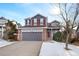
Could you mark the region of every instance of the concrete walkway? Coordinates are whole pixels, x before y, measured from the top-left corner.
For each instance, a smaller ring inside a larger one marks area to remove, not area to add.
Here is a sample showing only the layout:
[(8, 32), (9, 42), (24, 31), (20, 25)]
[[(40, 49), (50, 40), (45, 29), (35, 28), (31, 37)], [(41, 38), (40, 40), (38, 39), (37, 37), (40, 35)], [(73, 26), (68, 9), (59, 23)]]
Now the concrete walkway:
[(41, 41), (18, 41), (13, 44), (5, 47), (0, 48), (0, 56), (38, 56), (39, 54), (42, 43)]

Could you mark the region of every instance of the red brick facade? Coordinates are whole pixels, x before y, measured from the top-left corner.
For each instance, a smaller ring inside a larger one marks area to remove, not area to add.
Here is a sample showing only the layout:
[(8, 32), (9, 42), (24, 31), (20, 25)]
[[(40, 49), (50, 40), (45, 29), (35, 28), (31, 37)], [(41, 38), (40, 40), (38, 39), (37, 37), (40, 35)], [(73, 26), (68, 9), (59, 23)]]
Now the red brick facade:
[[(60, 29), (58, 25), (60, 24), (57, 21), (53, 21), (52, 23), (49, 23), (47, 22), (47, 17), (41, 15), (40, 14), (38, 14), (34, 16), (29, 18), (27, 18), (25, 19), (25, 26), (24, 27), (19, 28), (20, 30), (19, 30), (19, 36), (18, 37), (20, 40), (25, 40), (25, 39), (28, 40), (29, 39), (30, 40), (31, 39), (31, 40), (34, 40), (35, 39), (35, 40), (38, 40), (41, 39), (41, 41), (47, 41), (47, 40), (51, 40), (53, 38), (53, 32), (58, 31)], [(33, 34), (32, 36), (31, 34)], [(30, 34), (30, 33), (32, 33)], [(38, 36), (37, 36), (38, 35)], [(32, 38), (31, 37), (32, 37)], [(29, 38), (30, 38), (30, 39)]]
[[(47, 20), (47, 18), (43, 16), (42, 16), (39, 14), (36, 15), (36, 16), (29, 18), (25, 19), (26, 21), (25, 22), (25, 26), (28, 27), (46, 27), (47, 22), (46, 24)], [(43, 20), (43, 25), (40, 25), (40, 21), (41, 17)], [(37, 24), (38, 25), (34, 26), (34, 20), (37, 19)], [(27, 21), (29, 21), (29, 25), (27, 25)]]

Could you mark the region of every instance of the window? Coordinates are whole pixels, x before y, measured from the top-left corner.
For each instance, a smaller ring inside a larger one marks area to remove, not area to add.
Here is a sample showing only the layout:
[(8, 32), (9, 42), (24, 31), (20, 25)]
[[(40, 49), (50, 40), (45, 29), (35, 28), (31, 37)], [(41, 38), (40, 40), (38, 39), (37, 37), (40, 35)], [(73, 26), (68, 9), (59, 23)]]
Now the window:
[(38, 25), (37, 24), (37, 18), (35, 18), (34, 21), (34, 26)]
[(1, 25), (6, 23), (8, 21), (6, 20), (0, 20), (0, 23)]
[(56, 23), (52, 23), (51, 26), (58, 26), (60, 24)]
[(41, 18), (40, 21), (40, 25), (43, 25), (43, 18)]
[(29, 25), (29, 20), (27, 20), (27, 25)]

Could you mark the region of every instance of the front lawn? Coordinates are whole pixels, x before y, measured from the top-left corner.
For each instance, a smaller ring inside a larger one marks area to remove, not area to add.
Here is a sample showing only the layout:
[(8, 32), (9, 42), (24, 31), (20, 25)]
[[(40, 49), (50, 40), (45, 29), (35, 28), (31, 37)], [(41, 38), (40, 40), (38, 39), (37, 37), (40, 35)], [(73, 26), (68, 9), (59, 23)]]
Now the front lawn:
[(53, 41), (51, 42), (43, 42), (40, 52), (39, 56), (79, 56), (79, 46), (71, 45), (69, 43), (69, 49), (71, 50), (67, 50), (63, 49), (65, 48), (65, 43), (62, 43)]

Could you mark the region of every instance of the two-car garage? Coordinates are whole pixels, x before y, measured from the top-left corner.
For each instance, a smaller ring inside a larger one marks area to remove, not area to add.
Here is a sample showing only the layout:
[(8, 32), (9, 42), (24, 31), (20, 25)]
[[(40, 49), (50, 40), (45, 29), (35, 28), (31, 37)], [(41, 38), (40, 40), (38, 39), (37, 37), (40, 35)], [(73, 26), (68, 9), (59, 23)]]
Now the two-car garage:
[(42, 41), (43, 37), (43, 28), (38, 27), (40, 28), (35, 27), (31, 28), (31, 27), (27, 28), (21, 28), (20, 31), (19, 35), (20, 33), (19, 38), (20, 39), (24, 41)]
[(42, 32), (22, 32), (22, 40), (25, 41), (42, 41)]

